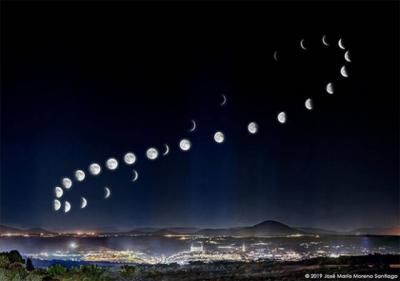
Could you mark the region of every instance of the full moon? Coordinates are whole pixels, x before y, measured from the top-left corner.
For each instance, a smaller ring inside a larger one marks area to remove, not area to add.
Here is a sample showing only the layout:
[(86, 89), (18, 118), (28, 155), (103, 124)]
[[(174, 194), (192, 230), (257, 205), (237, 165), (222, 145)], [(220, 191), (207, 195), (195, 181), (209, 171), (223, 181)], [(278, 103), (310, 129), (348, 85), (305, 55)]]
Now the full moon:
[(70, 178), (63, 178), (62, 181), (63, 186), (67, 189), (70, 189), (72, 186), (72, 182)]
[(348, 72), (346, 66), (342, 66), (340, 70), (341, 75), (346, 78), (348, 77)]
[(147, 158), (151, 160), (155, 160), (158, 156), (158, 154), (159, 154), (157, 149), (155, 148), (149, 148), (146, 152), (146, 154)]
[(191, 148), (191, 144), (190, 140), (186, 139), (182, 139), (179, 144), (180, 149), (183, 151), (187, 151)]
[(124, 161), (127, 165), (131, 165), (135, 163), (136, 161), (136, 157), (134, 153), (130, 152), (129, 152), (125, 154), (124, 157)]
[(76, 180), (81, 182), (82, 181), (85, 179), (85, 175), (84, 171), (80, 170), (76, 170), (78, 171), (75, 171), (75, 176)]
[(251, 122), (250, 124), (249, 122), (247, 129), (248, 127), (248, 131), (252, 134), (256, 134), (258, 131), (258, 124), (255, 122)]
[(214, 138), (215, 142), (219, 143), (223, 143), (225, 138), (224, 134), (221, 132), (219, 131), (214, 134)]
[(114, 158), (109, 158), (106, 162), (106, 166), (109, 170), (113, 170), (117, 169), (118, 165), (118, 161)]
[(307, 98), (309, 99), (306, 99), (305, 104), (306, 109), (311, 110), (313, 109), (313, 102), (311, 98)]
[(57, 198), (61, 198), (63, 195), (63, 191), (61, 187), (56, 186), (54, 190), (55, 195)]
[(89, 168), (89, 172), (93, 175), (99, 175), (101, 172), (101, 168), (99, 164), (95, 163), (94, 163), (90, 165)]
[(53, 203), (53, 207), (55, 211), (56, 211), (60, 210), (61, 206), (61, 202), (59, 200), (55, 199), (54, 199)]
[(277, 119), (280, 123), (284, 124), (287, 120), (287, 116), (285, 112), (280, 112), (277, 117)]
[(334, 84), (330, 82), (330, 84), (329, 82), (326, 86), (326, 90), (328, 94), (334, 94)]

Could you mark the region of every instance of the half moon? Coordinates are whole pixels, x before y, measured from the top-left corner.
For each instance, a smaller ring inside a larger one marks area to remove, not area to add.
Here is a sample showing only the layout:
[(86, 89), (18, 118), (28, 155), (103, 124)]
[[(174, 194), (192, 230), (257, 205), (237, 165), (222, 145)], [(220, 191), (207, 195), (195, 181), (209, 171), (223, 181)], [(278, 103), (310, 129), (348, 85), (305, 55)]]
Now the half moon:
[(81, 209), (82, 209), (86, 207), (87, 205), (87, 201), (85, 197), (81, 197), (81, 207), (80, 205)]
[(278, 61), (278, 51), (276, 51), (273, 53), (273, 57), (276, 62)]
[(104, 187), (105, 193), (104, 199), (105, 197), (105, 199), (109, 198), (111, 194), (111, 190), (107, 187)]
[(340, 38), (338, 42), (338, 45), (341, 49), (345, 50), (345, 47), (343, 43), (342, 38)]
[(329, 94), (334, 94), (334, 84), (331, 82), (329, 82), (326, 86), (326, 92)]
[(303, 50), (307, 50), (307, 49), (304, 45), (304, 39), (301, 39), (300, 44), (300, 45)]
[(191, 132), (194, 132), (196, 128), (196, 124), (195, 120), (191, 120), (192, 124), (192, 128), (191, 128), (187, 131)]
[(346, 78), (348, 77), (348, 72), (346, 66), (342, 66), (340, 70), (341, 75)]
[(53, 205), (53, 209), (56, 211), (60, 210), (61, 206), (61, 202), (59, 200), (55, 199), (54, 198)]
[(307, 98), (309, 99), (306, 99), (305, 104), (306, 109), (311, 110), (313, 109), (313, 102), (311, 98)]
[(134, 179), (133, 177), (132, 182), (134, 182), (138, 179), (139, 175), (137, 171), (135, 170), (133, 170), (134, 175)]
[(227, 100), (226, 96), (223, 94), (222, 95), (223, 100), (220, 104), (220, 106), (224, 106), (226, 104)]
[(63, 195), (63, 191), (61, 187), (57, 186), (56, 186), (54, 190), (54, 191), (56, 198), (61, 198)]
[(165, 156), (169, 153), (170, 149), (168, 145), (166, 143), (165, 145), (165, 149), (166, 149), (164, 153), (163, 152), (163, 156)]
[(64, 204), (64, 213), (68, 213), (71, 209), (71, 204), (67, 201), (65, 201)]
[(347, 62), (351, 62), (351, 57), (349, 51), (346, 51), (344, 55), (344, 57)]
[(322, 42), (325, 46), (329, 46), (329, 44), (326, 39), (326, 35), (323, 35), (322, 40)]

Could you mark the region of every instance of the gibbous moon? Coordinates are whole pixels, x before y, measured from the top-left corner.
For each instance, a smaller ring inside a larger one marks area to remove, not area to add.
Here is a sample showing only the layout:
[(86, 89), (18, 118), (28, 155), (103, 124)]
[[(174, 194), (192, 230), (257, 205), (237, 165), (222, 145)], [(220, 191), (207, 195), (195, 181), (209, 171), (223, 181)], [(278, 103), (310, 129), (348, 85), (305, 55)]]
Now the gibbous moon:
[(127, 165), (131, 165), (135, 163), (136, 161), (136, 155), (134, 153), (130, 152), (129, 152), (125, 154), (124, 157), (124, 161)]
[(80, 170), (76, 170), (78, 171), (75, 171), (75, 176), (76, 180), (81, 182), (82, 181), (85, 179), (85, 175), (84, 171)]
[(104, 187), (105, 193), (104, 199), (105, 197), (105, 199), (109, 198), (111, 194), (111, 190), (107, 187)]
[(346, 51), (344, 55), (344, 57), (347, 62), (351, 62), (351, 57), (349, 51)]
[(63, 195), (63, 191), (61, 187), (56, 186), (54, 190), (54, 191), (56, 198), (61, 198)]
[(303, 50), (307, 50), (307, 49), (304, 44), (304, 39), (301, 39), (300, 44), (300, 45)]
[(133, 177), (132, 182), (134, 182), (138, 179), (139, 175), (137, 171), (135, 170), (133, 170), (134, 175), (134, 179)]
[(223, 100), (220, 104), (220, 106), (224, 106), (226, 104), (227, 100), (226, 96), (223, 94), (222, 95)]
[(330, 82), (326, 85), (326, 90), (328, 94), (334, 94), (334, 84)]
[(87, 205), (87, 201), (85, 197), (81, 197), (81, 206), (80, 204), (81, 209), (85, 208)]
[(225, 138), (224, 134), (221, 132), (219, 131), (214, 134), (214, 138), (215, 142), (219, 143), (223, 143)]
[(186, 139), (182, 139), (179, 144), (180, 149), (183, 151), (187, 151), (191, 148), (191, 144), (190, 140)]
[(68, 213), (71, 209), (71, 204), (67, 201), (65, 201), (64, 204), (64, 213)]
[(313, 102), (311, 98), (307, 98), (309, 99), (306, 99), (305, 104), (306, 109), (311, 110), (313, 109)]
[(277, 119), (280, 123), (284, 124), (287, 120), (287, 116), (285, 112), (280, 112), (277, 117)]
[(101, 172), (101, 168), (99, 164), (95, 163), (94, 163), (89, 166), (89, 170), (90, 174), (95, 175), (99, 175)]
[(275, 61), (278, 61), (278, 51), (276, 51), (273, 53), (273, 57)]
[(61, 202), (59, 200), (55, 199), (53, 201), (53, 209), (56, 211), (60, 210), (61, 206)]
[(70, 189), (72, 186), (72, 182), (70, 178), (63, 178), (62, 180), (62, 184), (66, 189)]
[(326, 35), (323, 35), (322, 40), (322, 42), (325, 46), (329, 46), (329, 44), (326, 39)]
[(194, 132), (196, 128), (196, 124), (195, 120), (191, 120), (192, 123), (192, 127), (187, 131), (191, 132)]
[(151, 160), (155, 160), (158, 156), (158, 154), (159, 154), (157, 149), (155, 148), (149, 148), (146, 152), (146, 154), (147, 158)]
[(166, 143), (165, 145), (165, 153), (164, 151), (163, 156), (165, 156), (169, 153), (169, 149), (170, 150), (168, 145)]
[(346, 78), (348, 77), (348, 72), (346, 66), (342, 66), (340, 70), (341, 75)]
[(340, 38), (338, 42), (338, 45), (341, 49), (345, 50), (345, 47), (343, 43), (342, 38)]
[(106, 166), (109, 170), (113, 170), (117, 169), (118, 165), (118, 161), (114, 158), (109, 158), (106, 162)]
[(249, 122), (247, 129), (248, 127), (248, 131), (252, 134), (256, 134), (258, 131), (258, 124), (255, 122), (251, 122), (250, 124)]

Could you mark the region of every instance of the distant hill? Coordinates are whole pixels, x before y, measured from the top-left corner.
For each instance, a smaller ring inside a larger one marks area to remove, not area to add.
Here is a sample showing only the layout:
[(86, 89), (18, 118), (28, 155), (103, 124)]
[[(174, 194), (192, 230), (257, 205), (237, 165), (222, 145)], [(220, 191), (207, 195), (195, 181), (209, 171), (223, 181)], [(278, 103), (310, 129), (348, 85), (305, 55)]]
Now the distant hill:
[(273, 236), (284, 236), (298, 234), (306, 234), (304, 231), (298, 230), (290, 227), (282, 223), (275, 221), (264, 221), (264, 222), (248, 227), (241, 227), (221, 229), (204, 229), (197, 232), (195, 234), (208, 235), (212, 235), (235, 236), (250, 237), (250, 236), (254, 237)]
[(37, 228), (23, 229), (12, 227), (1, 225), (0, 226), (0, 234), (8, 233), (19, 234), (39, 235), (42, 233), (45, 234), (56, 234), (53, 232), (49, 231), (42, 228)]
[(352, 234), (357, 235), (387, 235), (400, 236), (400, 226), (396, 226), (398, 227), (379, 228), (361, 228), (351, 231)]
[(305, 227), (297, 227), (295, 228), (304, 232), (312, 234), (329, 235), (334, 235), (343, 234), (341, 233), (336, 231), (319, 228)]

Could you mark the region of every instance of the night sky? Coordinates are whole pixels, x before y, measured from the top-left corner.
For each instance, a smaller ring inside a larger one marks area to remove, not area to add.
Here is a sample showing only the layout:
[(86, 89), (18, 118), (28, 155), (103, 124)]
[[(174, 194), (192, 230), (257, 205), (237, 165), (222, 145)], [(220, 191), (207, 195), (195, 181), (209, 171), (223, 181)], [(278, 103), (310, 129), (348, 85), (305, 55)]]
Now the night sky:
[[(0, 223), (20, 227), (38, 226), (53, 229), (87, 229), (101, 227), (131, 228), (145, 226), (183, 226), (218, 227), (255, 224), (268, 218), (294, 226), (310, 226), (341, 230), (367, 226), (391, 226), (399, 223), (399, 5), (389, 2), (313, 2), (254, 3), (225, 2), (213, 3), (116, 2), (79, 2), (5, 2), (1, 12), (1, 192)], [(82, 183), (75, 182), (62, 199), (71, 201), (72, 209), (68, 214), (52, 210), (53, 190), (65, 176), (72, 177), (76, 169), (84, 169), (88, 178)], [(151, 162), (144, 157), (146, 149), (153, 146), (163, 150), (164, 142), (171, 146), (170, 154)], [(339, 71), (344, 62), (343, 51), (337, 47), (340, 36), (351, 54), (352, 62), (348, 64), (349, 78), (340, 77)], [(123, 164), (122, 157), (129, 150), (139, 157), (134, 167), (140, 173), (138, 182), (131, 182), (133, 168)], [(93, 162), (101, 163), (104, 172), (96, 178), (88, 174), (88, 165)], [(121, 164), (116, 171), (105, 171), (104, 164), (108, 157), (116, 157)], [(192, 141), (192, 149), (186, 153), (178, 149), (178, 141), (185, 137)], [(259, 123), (259, 133), (251, 136), (246, 129), (250, 120)], [(218, 129), (226, 133), (225, 143), (216, 144), (212, 136)], [(333, 96), (325, 93), (325, 84), (331, 81), (336, 83), (336, 91)], [(277, 113), (284, 110), (288, 115), (287, 124), (276, 122)], [(314, 110), (308, 111), (303, 107), (306, 97), (314, 98)], [(197, 120), (198, 128), (194, 133), (188, 133), (191, 118)], [(112, 196), (107, 200), (103, 199), (105, 185), (112, 187)], [(80, 195), (88, 199), (87, 209), (79, 210)], [(225, 107), (219, 106), (223, 92), (229, 98)], [(300, 38), (305, 38), (307, 51), (300, 50)], [(321, 41), (323, 33), (331, 45), (324, 48)], [(277, 49), (280, 61), (275, 62), (272, 55)]]

